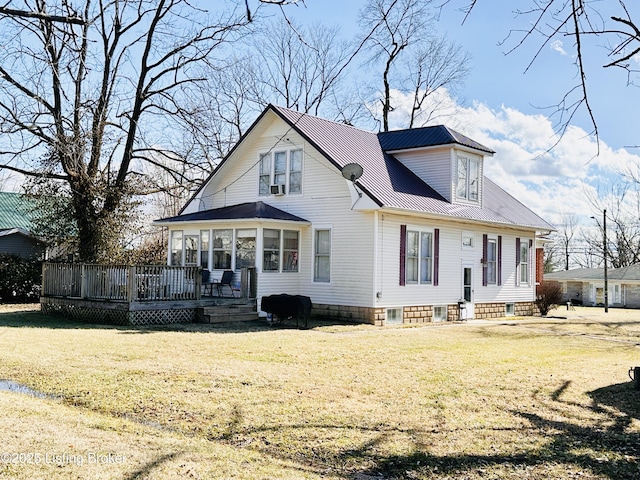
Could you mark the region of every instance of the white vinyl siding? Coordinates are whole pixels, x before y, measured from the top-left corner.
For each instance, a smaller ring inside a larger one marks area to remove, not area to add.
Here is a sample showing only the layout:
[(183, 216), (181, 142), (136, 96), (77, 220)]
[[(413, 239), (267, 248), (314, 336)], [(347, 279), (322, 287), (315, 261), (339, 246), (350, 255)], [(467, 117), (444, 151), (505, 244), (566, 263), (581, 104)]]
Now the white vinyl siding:
[(419, 177), (449, 201), (452, 199), (451, 186), (451, 159), (450, 148), (421, 150), (409, 152), (398, 152), (394, 154), (397, 159), (415, 173)]
[[(503, 230), (479, 226), (475, 229), (470, 225), (458, 225), (444, 221), (435, 222), (426, 219), (421, 223), (417, 223), (415, 218), (385, 214), (380, 229), (380, 236), (378, 242), (377, 257), (380, 263), (377, 290), (382, 293), (375, 305), (381, 307), (399, 305), (409, 306), (418, 305), (456, 305), (461, 296), (463, 265), (473, 265), (474, 303), (511, 303), (532, 301), (535, 297), (535, 286), (516, 287), (515, 248), (515, 236), (525, 236), (525, 231), (508, 234)], [(407, 224), (407, 234), (412, 230), (439, 229), (439, 253), (438, 286), (426, 289), (416, 296), (416, 289), (399, 285), (400, 265), (399, 259), (400, 243), (400, 229), (403, 224)], [(482, 265), (483, 245), (482, 238), (485, 233), (497, 239), (498, 235), (502, 235), (502, 285), (494, 284), (487, 288), (482, 288)], [(472, 245), (464, 245), (462, 241), (463, 237), (470, 238)]]

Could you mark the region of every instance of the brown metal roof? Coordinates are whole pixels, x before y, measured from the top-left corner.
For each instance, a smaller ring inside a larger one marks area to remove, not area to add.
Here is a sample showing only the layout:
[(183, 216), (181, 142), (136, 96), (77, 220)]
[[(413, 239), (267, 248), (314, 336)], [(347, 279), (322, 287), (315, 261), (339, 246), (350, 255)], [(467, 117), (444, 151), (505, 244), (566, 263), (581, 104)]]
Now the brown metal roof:
[[(465, 219), (472, 221), (486, 222), (533, 228), (540, 230), (554, 230), (552, 226), (489, 179), (484, 177), (483, 206), (470, 206), (450, 203), (396, 159), (384, 151), (378, 134), (316, 117), (281, 107), (269, 106), (274, 111), (339, 169), (350, 163), (359, 163), (363, 168), (363, 174), (355, 183), (382, 207), (404, 210)], [(406, 132), (394, 138), (393, 151), (416, 147), (416, 143), (426, 143), (424, 138), (419, 142), (410, 142), (405, 147), (397, 140), (401, 138), (414, 138)], [(460, 139), (446, 142), (468, 146), (491, 153), (492, 151), (457, 133)], [(447, 135), (452, 135), (451, 130), (447, 130)], [(388, 137), (385, 133), (382, 138)]]

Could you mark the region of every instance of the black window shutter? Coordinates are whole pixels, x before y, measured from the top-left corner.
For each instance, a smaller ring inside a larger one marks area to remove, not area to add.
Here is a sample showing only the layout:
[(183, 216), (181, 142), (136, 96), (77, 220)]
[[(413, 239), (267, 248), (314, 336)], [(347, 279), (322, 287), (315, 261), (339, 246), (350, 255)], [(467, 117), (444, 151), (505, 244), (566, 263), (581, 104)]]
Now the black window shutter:
[(520, 239), (518, 236), (516, 239), (516, 285), (519, 285), (520, 283), (519, 264), (520, 266)]
[(502, 237), (500, 234), (498, 237), (498, 243), (497, 247), (498, 251), (497, 254), (497, 283), (498, 285), (502, 285)]
[(437, 286), (439, 282), (439, 230), (437, 227), (434, 231), (433, 250), (434, 248), (433, 257), (433, 286)]
[(488, 281), (487, 277), (488, 263), (488, 235), (483, 233), (483, 251), (482, 256), (483, 254), (482, 273), (482, 285), (487, 287)]

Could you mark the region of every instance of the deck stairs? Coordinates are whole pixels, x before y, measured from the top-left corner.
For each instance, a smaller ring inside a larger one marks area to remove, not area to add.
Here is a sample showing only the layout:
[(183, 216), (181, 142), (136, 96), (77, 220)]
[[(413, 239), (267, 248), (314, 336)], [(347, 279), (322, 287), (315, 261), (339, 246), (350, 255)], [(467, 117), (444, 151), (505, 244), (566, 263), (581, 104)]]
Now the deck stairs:
[(198, 318), (201, 323), (212, 324), (217, 323), (232, 322), (251, 321), (258, 320), (257, 305), (256, 299), (221, 299), (214, 304), (200, 307), (198, 313)]

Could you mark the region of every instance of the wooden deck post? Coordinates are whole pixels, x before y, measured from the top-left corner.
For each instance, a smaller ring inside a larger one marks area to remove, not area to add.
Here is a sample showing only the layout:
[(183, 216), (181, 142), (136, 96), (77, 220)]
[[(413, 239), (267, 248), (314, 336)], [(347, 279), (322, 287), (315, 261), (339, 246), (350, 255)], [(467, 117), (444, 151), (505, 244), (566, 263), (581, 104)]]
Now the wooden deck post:
[(130, 303), (136, 299), (137, 295), (136, 267), (131, 265), (128, 269), (128, 282), (127, 297), (127, 301)]
[(86, 264), (83, 263), (81, 266), (81, 278), (80, 276), (81, 282), (80, 297), (83, 299), (87, 298), (87, 283), (88, 279), (86, 273)]

